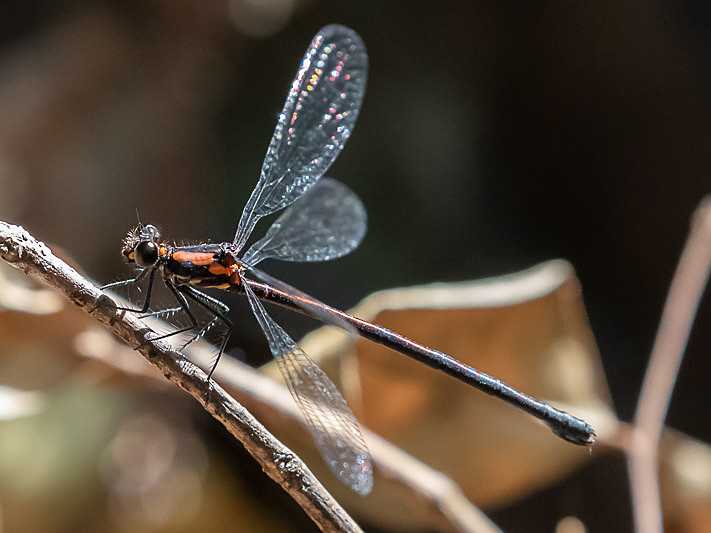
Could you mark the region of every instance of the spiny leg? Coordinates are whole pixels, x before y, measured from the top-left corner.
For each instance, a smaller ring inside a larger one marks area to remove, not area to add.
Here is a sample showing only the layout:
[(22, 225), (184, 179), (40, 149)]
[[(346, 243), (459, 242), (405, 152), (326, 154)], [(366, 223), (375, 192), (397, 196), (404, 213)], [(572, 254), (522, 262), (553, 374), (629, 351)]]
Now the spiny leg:
[[(228, 318), (225, 323), (226, 316), (230, 310), (228, 306), (218, 299), (209, 296), (204, 293), (189, 286), (182, 286), (177, 288), (203, 307), (213, 315), (212, 319), (196, 333), (193, 337), (186, 341), (182, 348), (184, 348), (202, 336), (216, 324), (219, 320), (223, 320), (223, 327), (227, 332), (231, 323)], [(172, 308), (149, 314), (156, 315), (177, 311), (181, 308)]]
[(214, 316), (194, 335), (191, 338), (184, 342), (180, 350), (184, 350), (188, 345), (207, 334), (219, 320), (219, 317)]
[(180, 290), (180, 288), (178, 288), (168, 281), (164, 282), (180, 305), (180, 308), (172, 308), (175, 309), (181, 310), (186, 314), (190, 321), (190, 325), (183, 327), (162, 335), (152, 338), (151, 341), (161, 340), (172, 336), (180, 334), (198, 327), (198, 322), (191, 311), (187, 300)]
[(140, 272), (135, 278), (111, 283), (100, 287), (101, 290), (133, 284), (137, 284), (141, 281), (148, 275), (149, 279), (144, 302), (141, 308), (138, 309), (129, 307), (123, 307), (117, 306), (116, 310), (140, 313), (144, 313), (149, 309), (156, 268), (147, 268)]
[(145, 313), (138, 316), (139, 319), (152, 318), (159, 318), (163, 317), (167, 315), (172, 315), (177, 313), (183, 310), (182, 306), (177, 306), (179, 307), (174, 307), (170, 308), (162, 309)]
[(221, 301), (205, 294), (187, 285), (178, 287), (179, 291), (213, 314), (217, 318), (222, 321), (225, 327), (225, 332), (217, 355), (208, 374), (208, 381), (210, 380), (225, 349), (229, 340), (233, 323), (226, 315), (229, 311), (229, 307)]
[(145, 314), (141, 318), (161, 316), (170, 313), (184, 312), (190, 321), (190, 325), (150, 339), (152, 341), (160, 340), (198, 328), (199, 323), (190, 309), (186, 296), (214, 315), (213, 319), (192, 338), (187, 341), (183, 348), (201, 336), (214, 324), (216, 319), (222, 321), (225, 330), (219, 350), (214, 362), (208, 374), (209, 381), (227, 345), (231, 333), (232, 323), (228, 317), (229, 307), (219, 300), (211, 297), (189, 286), (176, 286), (166, 280), (165, 284), (180, 305), (172, 308), (146, 313), (150, 305), (155, 273), (155, 268), (143, 270), (136, 278), (115, 282), (102, 286), (101, 290), (110, 288), (123, 286), (139, 282), (148, 275), (149, 279), (145, 300), (141, 308), (119, 307), (116, 309)]

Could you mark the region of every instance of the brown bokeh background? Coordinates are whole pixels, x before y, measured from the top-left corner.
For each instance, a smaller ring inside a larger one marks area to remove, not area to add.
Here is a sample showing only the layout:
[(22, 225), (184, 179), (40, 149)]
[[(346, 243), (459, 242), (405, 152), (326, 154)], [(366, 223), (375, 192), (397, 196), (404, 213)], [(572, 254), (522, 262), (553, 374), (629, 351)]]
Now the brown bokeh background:
[[(366, 100), (354, 135), (328, 174), (348, 184), (362, 199), (369, 213), (369, 235), (355, 254), (331, 264), (269, 265), (269, 272), (334, 305), (347, 308), (376, 289), (430, 282), (464, 280), (511, 272), (553, 257), (567, 258), (576, 268), (620, 418), (631, 418), (665, 295), (695, 207), (709, 189), (708, 157), (711, 152), (710, 8), (703, 2), (504, 3), (496, 2), (338, 2), (279, 0), (215, 2), (154, 0), (150, 2), (74, 1), (5, 2), (0, 9), (0, 219), (24, 225), (34, 235), (65, 250), (89, 276), (106, 283), (127, 275), (118, 253), (121, 237), (137, 218), (160, 225), (166, 237), (178, 241), (231, 240), (244, 202), (254, 186), (276, 117), (301, 56), (314, 33), (325, 24), (339, 22), (359, 31), (370, 53), (370, 71)], [(668, 424), (705, 441), (711, 440), (711, 416), (698, 406), (709, 405), (709, 298), (704, 299), (669, 413)], [(266, 346), (244, 303), (232, 299), (236, 320), (249, 326), (235, 329), (234, 346), (268, 357)], [(531, 513), (547, 509), (533, 498), (494, 518), (505, 530), (524, 528)], [(281, 322), (298, 337), (314, 324), (280, 315)], [(609, 499), (624, 505), (624, 485)]]

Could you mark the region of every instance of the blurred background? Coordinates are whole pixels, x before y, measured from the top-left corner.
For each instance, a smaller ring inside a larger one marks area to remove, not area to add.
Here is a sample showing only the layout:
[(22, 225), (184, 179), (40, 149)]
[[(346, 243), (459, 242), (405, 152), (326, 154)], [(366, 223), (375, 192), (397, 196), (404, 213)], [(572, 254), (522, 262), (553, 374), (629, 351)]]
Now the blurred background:
[[(619, 417), (631, 419), (665, 296), (695, 208), (710, 188), (707, 158), (711, 151), (711, 40), (711, 8), (706, 2), (599, 2), (592, 4), (545, 2), (351, 2), (307, 0), (143, 1), (80, 0), (4, 2), (0, 8), (0, 219), (25, 226), (33, 235), (69, 255), (87, 275), (102, 284), (129, 276), (119, 256), (121, 240), (137, 219), (159, 225), (165, 238), (180, 242), (231, 241), (244, 203), (253, 187), (280, 108), (305, 48), (321, 25), (337, 22), (358, 30), (369, 50), (370, 68), (366, 98), (355, 132), (329, 174), (357, 192), (369, 212), (369, 231), (363, 244), (350, 256), (329, 264), (269, 264), (268, 272), (337, 307), (348, 308), (374, 290), (432, 282), (467, 280), (517, 271), (549, 258), (566, 258), (576, 269)], [(711, 342), (709, 298), (704, 299), (670, 409), (668, 424), (704, 441), (711, 441), (710, 403), (708, 352)], [(241, 299), (228, 300), (239, 324), (232, 341), (256, 362), (269, 360), (266, 343)], [(504, 528), (516, 531), (540, 502), (528, 499), (492, 516)], [(297, 338), (315, 324), (279, 315), (282, 324)], [(615, 496), (624, 518), (626, 490), (623, 482)], [(229, 438), (205, 422), (216, 443)], [(609, 466), (624, 475), (622, 459)], [(303, 516), (296, 529), (313, 527)], [(618, 530), (632, 527), (627, 517)]]

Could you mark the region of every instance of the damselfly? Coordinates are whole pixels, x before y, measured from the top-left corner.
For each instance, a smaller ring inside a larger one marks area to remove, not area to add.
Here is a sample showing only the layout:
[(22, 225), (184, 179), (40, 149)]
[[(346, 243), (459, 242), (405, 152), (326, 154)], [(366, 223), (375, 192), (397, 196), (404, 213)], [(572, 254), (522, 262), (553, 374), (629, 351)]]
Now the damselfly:
[[(385, 345), (511, 403), (545, 421), (557, 435), (576, 444), (591, 444), (595, 431), (586, 422), (537, 400), (448, 356), (377, 325), (371, 324), (328, 306), (257, 269), (256, 265), (268, 258), (290, 261), (325, 261), (345, 255), (358, 246), (366, 231), (366, 212), (358, 197), (343, 184), (322, 176), (337, 157), (351, 133), (360, 109), (366, 86), (368, 58), (364, 44), (355, 31), (336, 24), (320, 29), (306, 52), (280, 114), (256, 185), (241, 215), (234, 240), (230, 243), (176, 246), (165, 243), (154, 226), (141, 224), (127, 235), (122, 251), (125, 259), (143, 269), (135, 279), (111, 284), (104, 289), (147, 280), (146, 298), (140, 309), (122, 308), (145, 314), (149, 308), (154, 277), (157, 271), (180, 306), (168, 311), (183, 311), (190, 325), (152, 339), (157, 339), (196, 329), (195, 339), (217, 323), (224, 329), (217, 357), (208, 375), (209, 381), (228, 342), (232, 324), (225, 304), (201, 291), (209, 288), (243, 292), (267, 339), (269, 347), (298, 406), (323, 458), (336, 476), (358, 493), (367, 494), (372, 489), (372, 463), (357, 420), (330, 379), (268, 314), (261, 299), (297, 310)], [(245, 245), (259, 219), (289, 206), (264, 236), (243, 252)], [(195, 305), (208, 311), (212, 319), (201, 326), (194, 314)]]

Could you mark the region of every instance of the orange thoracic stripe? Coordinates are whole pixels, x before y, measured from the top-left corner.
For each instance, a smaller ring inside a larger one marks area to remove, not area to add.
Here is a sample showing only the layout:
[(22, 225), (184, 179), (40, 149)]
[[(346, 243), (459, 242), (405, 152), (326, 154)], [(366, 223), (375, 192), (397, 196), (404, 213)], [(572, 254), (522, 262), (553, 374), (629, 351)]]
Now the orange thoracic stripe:
[(209, 272), (214, 275), (229, 275), (232, 273), (232, 269), (216, 263), (209, 266), (208, 269)]
[(172, 258), (177, 261), (182, 262), (191, 262), (196, 265), (210, 265), (212, 262), (214, 257), (213, 253), (199, 253), (179, 251), (172, 254)]

